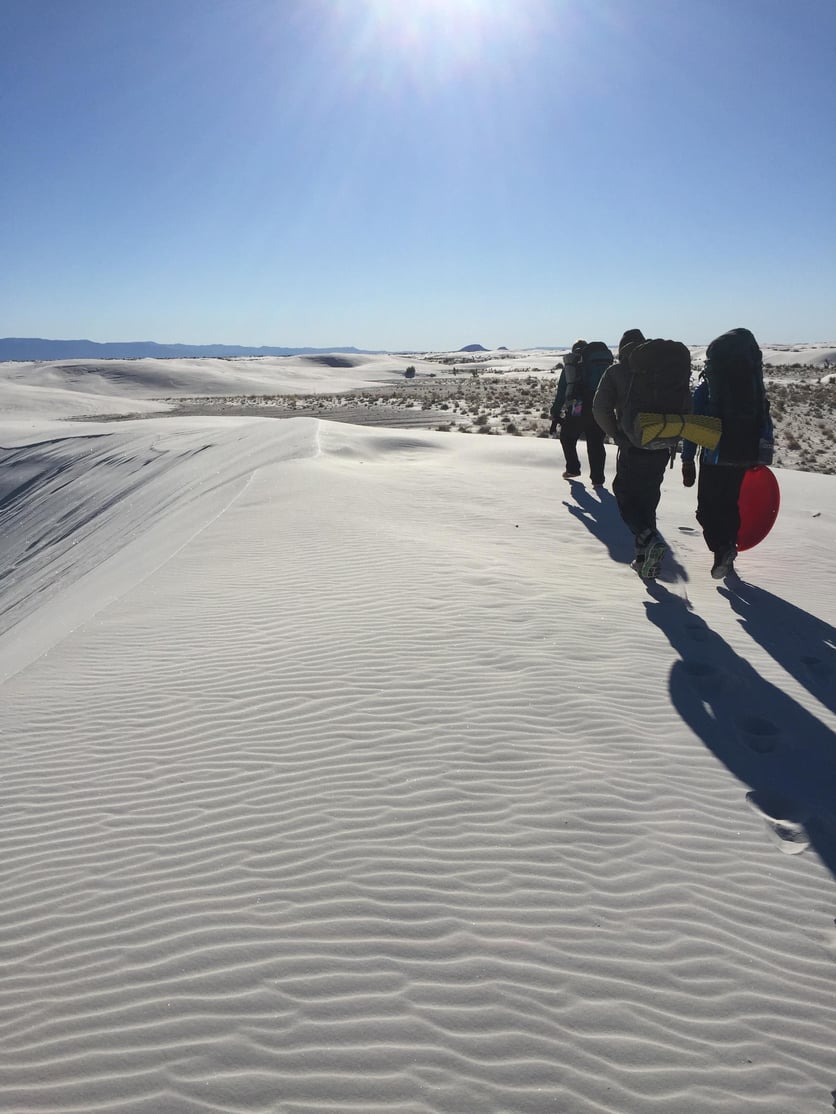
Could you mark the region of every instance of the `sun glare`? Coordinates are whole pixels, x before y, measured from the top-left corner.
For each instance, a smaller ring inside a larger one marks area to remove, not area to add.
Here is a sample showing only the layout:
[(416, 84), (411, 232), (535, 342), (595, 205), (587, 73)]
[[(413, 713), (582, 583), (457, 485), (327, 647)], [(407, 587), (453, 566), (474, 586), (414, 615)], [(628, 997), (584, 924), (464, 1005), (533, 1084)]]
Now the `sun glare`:
[(536, 43), (538, 16), (543, 14), (542, 0), (341, 0), (338, 9), (340, 21), (355, 49), (366, 55), (376, 53), (390, 56), (391, 63), (424, 80), (444, 83), (478, 66), (494, 66), (517, 59)]

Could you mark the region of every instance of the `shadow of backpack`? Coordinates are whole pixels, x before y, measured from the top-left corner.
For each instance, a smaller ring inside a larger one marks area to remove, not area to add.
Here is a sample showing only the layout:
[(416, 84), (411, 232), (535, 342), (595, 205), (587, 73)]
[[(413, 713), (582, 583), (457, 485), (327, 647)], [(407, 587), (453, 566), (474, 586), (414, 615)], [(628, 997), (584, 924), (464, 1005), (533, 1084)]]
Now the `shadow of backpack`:
[(571, 354), (571, 358), (564, 356), (564, 368), (566, 375), (566, 414), (577, 417), (584, 413), (591, 417), (592, 401), (603, 373), (614, 363), (613, 353), (603, 341), (592, 341), (587, 344), (577, 353)]
[(708, 412), (722, 421), (722, 433), (715, 453), (704, 456), (705, 462), (749, 466), (759, 462), (771, 464), (762, 441), (772, 441), (772, 426), (763, 378), (762, 353), (753, 334), (748, 329), (738, 328), (724, 333), (709, 344), (702, 376), (708, 387)]
[(627, 391), (620, 418), (621, 427), (631, 444), (639, 448), (651, 450), (675, 450), (686, 429), (687, 420), (693, 410), (691, 390), (691, 351), (681, 342), (663, 339), (650, 339), (636, 346), (630, 353), (628, 365), (630, 374)]

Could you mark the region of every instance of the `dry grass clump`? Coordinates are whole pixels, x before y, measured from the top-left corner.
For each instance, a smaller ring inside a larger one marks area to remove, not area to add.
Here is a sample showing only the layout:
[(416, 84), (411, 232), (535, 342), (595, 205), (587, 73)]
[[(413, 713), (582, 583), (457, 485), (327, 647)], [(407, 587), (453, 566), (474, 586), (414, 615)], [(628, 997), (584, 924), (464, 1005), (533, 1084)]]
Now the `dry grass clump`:
[[(354, 390), (340, 394), (283, 396), (269, 395), (167, 400), (180, 412), (261, 413), (279, 417), (303, 414), (361, 424), (425, 427), (441, 431), (516, 436), (547, 436), (550, 408), (557, 385), (556, 368), (550, 373), (527, 368), (510, 375), (479, 368), (482, 358), (456, 356), (454, 374), (442, 376), (431, 374), (402, 380), (390, 386)], [(818, 369), (808, 368), (790, 370), (781, 368), (766, 377), (775, 428), (775, 466), (836, 474), (836, 383)]]
[(776, 452), (775, 461), (776, 466), (836, 475), (836, 382), (819, 380), (807, 382), (770, 382), (767, 386), (775, 429)]

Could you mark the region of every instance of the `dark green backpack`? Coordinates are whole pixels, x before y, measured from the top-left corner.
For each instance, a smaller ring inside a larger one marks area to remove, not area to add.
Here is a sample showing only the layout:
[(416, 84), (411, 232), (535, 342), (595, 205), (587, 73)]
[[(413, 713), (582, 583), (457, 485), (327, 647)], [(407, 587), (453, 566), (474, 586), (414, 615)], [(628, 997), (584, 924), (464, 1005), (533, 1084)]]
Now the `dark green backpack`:
[(580, 353), (581, 374), (584, 398), (590, 405), (604, 372), (614, 363), (613, 353), (603, 341), (592, 341), (585, 346)]
[(564, 367), (566, 375), (566, 398), (567, 406), (571, 411), (573, 404), (581, 403), (581, 407), (576, 407), (577, 412), (585, 411), (591, 415), (592, 401), (603, 373), (614, 361), (613, 353), (603, 341), (591, 341), (577, 352), (564, 356)]
[(708, 413), (722, 420), (722, 433), (716, 453), (717, 463), (749, 465), (759, 462), (759, 443), (764, 429), (769, 423), (769, 407), (763, 380), (762, 353), (753, 334), (748, 329), (738, 328), (718, 336), (707, 348), (705, 365), (702, 375), (708, 386)]

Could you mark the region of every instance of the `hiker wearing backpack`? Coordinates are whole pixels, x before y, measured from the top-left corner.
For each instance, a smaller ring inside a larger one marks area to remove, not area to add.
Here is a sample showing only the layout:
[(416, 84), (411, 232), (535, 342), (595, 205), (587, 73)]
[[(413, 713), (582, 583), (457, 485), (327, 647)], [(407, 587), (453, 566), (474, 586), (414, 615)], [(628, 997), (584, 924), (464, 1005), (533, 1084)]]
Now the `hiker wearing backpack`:
[(605, 480), (605, 460), (604, 433), (593, 417), (592, 404), (597, 387), (604, 372), (613, 363), (613, 356), (607, 345), (599, 341), (588, 342), (579, 340), (565, 356), (555, 397), (550, 412), (552, 421), (549, 433), (554, 433), (559, 423), (561, 428), (560, 437), (566, 464), (563, 478), (574, 479), (581, 476), (581, 467), (577, 449), (578, 442), (581, 437), (585, 438), (592, 486), (602, 487)]
[(679, 441), (679, 433), (657, 437), (647, 422), (652, 417), (660, 430), (666, 428), (666, 419), (687, 415), (692, 409), (690, 385), (690, 352), (683, 343), (660, 339), (646, 340), (639, 329), (625, 331), (619, 344), (618, 359), (603, 375), (593, 402), (593, 413), (598, 424), (619, 448), (613, 490), (622, 519), (635, 538), (635, 555), (631, 567), (644, 579), (655, 579), (668, 547), (657, 530), (656, 517), (665, 470)]
[[(715, 559), (710, 573), (714, 579), (723, 579), (734, 571), (740, 522), (738, 502), (741, 485), (747, 468), (757, 463), (771, 464), (773, 438), (769, 404), (763, 380), (762, 353), (753, 334), (748, 329), (738, 328), (718, 336), (707, 348), (705, 365), (694, 393), (694, 412), (719, 418), (722, 424), (716, 449), (701, 448), (696, 518), (702, 527), (705, 540)], [(682, 453), (682, 479), (687, 488), (696, 481), (696, 443), (685, 440)]]

